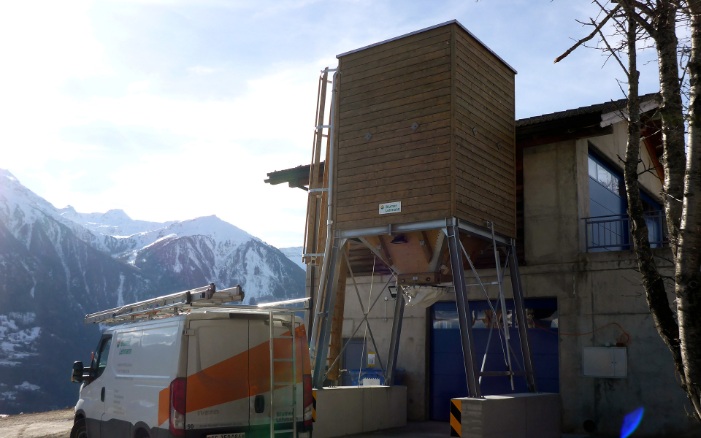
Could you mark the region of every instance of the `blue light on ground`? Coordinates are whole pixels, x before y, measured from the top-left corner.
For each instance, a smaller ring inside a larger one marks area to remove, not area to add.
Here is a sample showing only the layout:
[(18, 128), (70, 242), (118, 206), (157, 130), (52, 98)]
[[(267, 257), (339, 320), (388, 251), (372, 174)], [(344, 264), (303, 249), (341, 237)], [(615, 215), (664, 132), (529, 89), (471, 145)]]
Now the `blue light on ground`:
[(623, 424), (621, 428), (621, 438), (627, 438), (636, 430), (640, 423), (642, 419), (644, 411), (644, 407), (639, 407), (624, 417)]

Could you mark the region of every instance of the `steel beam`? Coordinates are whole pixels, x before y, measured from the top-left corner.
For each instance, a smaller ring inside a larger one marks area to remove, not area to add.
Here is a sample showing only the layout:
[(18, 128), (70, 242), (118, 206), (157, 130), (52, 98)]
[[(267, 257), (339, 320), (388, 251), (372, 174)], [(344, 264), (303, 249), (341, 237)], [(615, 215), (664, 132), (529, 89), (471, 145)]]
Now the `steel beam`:
[[(312, 327), (313, 332), (318, 334), (315, 345), (313, 345), (314, 351), (313, 387), (317, 389), (323, 388), (323, 382), (326, 375), (326, 369), (330, 337), (331, 323), (330, 312), (334, 309), (336, 296), (337, 281), (339, 275), (340, 253), (346, 242), (345, 238), (333, 238), (330, 257), (328, 261), (328, 270), (324, 278), (319, 279), (326, 282), (323, 289), (323, 297), (319, 297), (319, 305), (323, 306), (317, 313), (314, 324), (320, 327)], [(329, 257), (328, 253), (325, 257)]]
[(453, 280), (455, 290), (459, 324), (460, 330), (465, 372), (467, 385), (467, 392), (469, 397), (477, 398), (481, 397), (481, 392), (479, 384), (479, 372), (476, 366), (477, 361), (475, 352), (471, 321), (471, 314), (467, 297), (467, 290), (465, 277), (462, 260), (461, 242), (459, 236), (459, 228), (457, 224), (447, 225), (445, 229), (448, 240)]

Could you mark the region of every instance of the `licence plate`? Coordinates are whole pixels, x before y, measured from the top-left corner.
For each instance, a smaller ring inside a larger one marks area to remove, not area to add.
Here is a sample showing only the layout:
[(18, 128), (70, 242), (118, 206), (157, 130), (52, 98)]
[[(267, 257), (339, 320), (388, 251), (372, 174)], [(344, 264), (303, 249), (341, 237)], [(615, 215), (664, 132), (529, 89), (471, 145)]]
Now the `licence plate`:
[(245, 438), (245, 432), (238, 432), (236, 433), (227, 433), (219, 434), (207, 435), (207, 438)]

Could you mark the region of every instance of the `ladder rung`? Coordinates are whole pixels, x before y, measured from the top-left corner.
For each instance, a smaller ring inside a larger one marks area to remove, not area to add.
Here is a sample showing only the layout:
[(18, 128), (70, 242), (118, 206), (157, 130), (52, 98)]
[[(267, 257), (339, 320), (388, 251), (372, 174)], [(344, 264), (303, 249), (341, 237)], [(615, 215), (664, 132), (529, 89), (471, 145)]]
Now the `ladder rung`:
[(295, 383), (297, 382), (285, 381), (273, 381), (274, 384), (281, 386), (289, 386), (297, 384)]
[(294, 362), (294, 359), (292, 358), (274, 358), (273, 361), (276, 362)]

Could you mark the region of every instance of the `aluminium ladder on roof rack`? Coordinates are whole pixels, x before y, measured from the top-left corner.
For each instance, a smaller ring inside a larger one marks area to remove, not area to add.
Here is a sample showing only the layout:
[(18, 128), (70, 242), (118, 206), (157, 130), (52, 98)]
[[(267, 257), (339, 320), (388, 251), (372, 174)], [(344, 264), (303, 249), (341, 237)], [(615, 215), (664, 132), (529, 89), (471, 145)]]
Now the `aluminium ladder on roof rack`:
[(244, 297), (244, 293), (241, 287), (237, 286), (217, 291), (214, 283), (210, 285), (157, 297), (126, 305), (89, 314), (85, 316), (85, 323), (108, 323), (129, 322), (142, 319), (162, 318), (177, 315), (196, 307), (208, 307), (221, 305), (225, 303), (242, 302)]
[[(297, 329), (302, 323), (298, 321), (295, 312), (300, 309), (270, 309), (268, 314), (269, 320), (269, 349), (270, 371), (270, 424), (269, 437), (281, 435), (297, 437), (297, 415), (299, 411), (297, 404), (298, 397), (297, 390), (297, 366), (296, 341)], [(287, 325), (289, 330), (276, 333), (275, 321), (280, 321), (283, 327)]]

